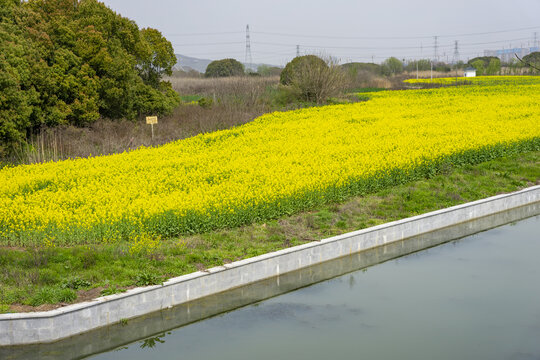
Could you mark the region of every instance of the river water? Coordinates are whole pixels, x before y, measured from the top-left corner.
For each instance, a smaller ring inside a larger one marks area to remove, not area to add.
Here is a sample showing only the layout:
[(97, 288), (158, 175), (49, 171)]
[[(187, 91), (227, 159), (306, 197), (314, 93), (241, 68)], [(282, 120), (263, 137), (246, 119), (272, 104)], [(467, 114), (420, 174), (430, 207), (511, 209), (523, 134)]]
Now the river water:
[(352, 272), (261, 301), (129, 344), (88, 358), (93, 360), (112, 359), (176, 359), (218, 359), (223, 360), (262, 359), (401, 359), (540, 359), (540, 215), (529, 218)]

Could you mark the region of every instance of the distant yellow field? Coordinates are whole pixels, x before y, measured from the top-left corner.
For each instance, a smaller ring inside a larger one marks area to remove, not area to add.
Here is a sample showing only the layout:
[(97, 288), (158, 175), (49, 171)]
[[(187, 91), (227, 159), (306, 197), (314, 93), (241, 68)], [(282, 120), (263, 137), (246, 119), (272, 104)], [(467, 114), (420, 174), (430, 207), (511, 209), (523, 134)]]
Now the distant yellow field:
[(478, 76), (476, 77), (452, 77), (428, 79), (413, 79), (405, 80), (406, 83), (431, 83), (448, 85), (465, 83), (476, 85), (490, 86), (499, 85), (516, 85), (537, 84), (540, 82), (540, 78), (536, 76)]
[(512, 152), (540, 149), (540, 79), (535, 77), (491, 77), (481, 86), (464, 86), (422, 90), (386, 91), (371, 94), (372, 99), (366, 102), (267, 114), (244, 126), (194, 137), (156, 148), (146, 148), (122, 154), (0, 169), (0, 244), (9, 245), (71, 244), (130, 240), (141, 237), (169, 236), (243, 224), (292, 213), (326, 201), (334, 201), (437, 172), (442, 163), (476, 163)]

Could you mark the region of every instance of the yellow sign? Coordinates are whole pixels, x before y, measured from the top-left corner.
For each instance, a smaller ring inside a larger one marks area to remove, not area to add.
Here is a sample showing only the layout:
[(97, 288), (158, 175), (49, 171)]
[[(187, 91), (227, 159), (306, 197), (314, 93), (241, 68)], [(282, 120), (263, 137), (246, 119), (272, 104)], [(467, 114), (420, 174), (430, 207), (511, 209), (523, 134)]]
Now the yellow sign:
[(157, 116), (147, 116), (146, 119), (146, 123), (149, 124), (154, 125), (152, 124), (157, 124), (158, 122)]

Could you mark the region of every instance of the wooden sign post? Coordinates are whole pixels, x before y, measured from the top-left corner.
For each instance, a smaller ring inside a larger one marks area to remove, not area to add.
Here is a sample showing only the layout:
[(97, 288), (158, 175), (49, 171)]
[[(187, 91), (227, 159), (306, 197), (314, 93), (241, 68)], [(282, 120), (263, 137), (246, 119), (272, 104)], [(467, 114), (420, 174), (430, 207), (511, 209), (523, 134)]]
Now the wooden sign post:
[(152, 137), (152, 141), (154, 138), (154, 134), (153, 125), (158, 123), (158, 121), (157, 116), (147, 116), (146, 119), (146, 123), (151, 125)]

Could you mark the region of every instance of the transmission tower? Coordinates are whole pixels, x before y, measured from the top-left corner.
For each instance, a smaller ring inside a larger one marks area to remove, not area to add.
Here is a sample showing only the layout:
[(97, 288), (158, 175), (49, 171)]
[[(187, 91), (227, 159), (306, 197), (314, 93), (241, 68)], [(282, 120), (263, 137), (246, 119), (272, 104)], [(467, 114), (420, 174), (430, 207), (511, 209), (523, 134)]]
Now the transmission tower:
[(296, 57), (299, 57), (300, 55), (300, 45), (296, 45)]
[(533, 42), (533, 47), (538, 47), (538, 33), (536, 32), (534, 32), (533, 39), (534, 39)]
[(454, 47), (453, 62), (455, 65), (458, 61), (459, 63), (459, 47), (458, 42), (456, 39)]
[(249, 25), (246, 25), (246, 46), (245, 59), (245, 63), (248, 67), (249, 70), (252, 71), (253, 62), (252, 57), (251, 49), (250, 36), (249, 29)]
[(437, 63), (438, 59), (438, 36), (434, 36), (434, 59)]

